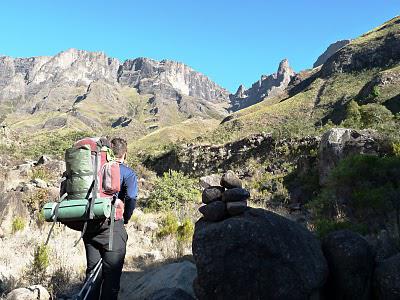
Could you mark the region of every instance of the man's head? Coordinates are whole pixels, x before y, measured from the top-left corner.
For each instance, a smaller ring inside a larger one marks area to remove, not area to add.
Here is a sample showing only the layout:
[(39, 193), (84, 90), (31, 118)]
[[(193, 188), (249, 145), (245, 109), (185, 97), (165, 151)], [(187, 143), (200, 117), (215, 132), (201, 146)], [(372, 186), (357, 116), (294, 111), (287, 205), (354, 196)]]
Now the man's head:
[(121, 138), (113, 138), (111, 141), (111, 148), (113, 151), (118, 160), (122, 160), (126, 159), (127, 147), (127, 141)]

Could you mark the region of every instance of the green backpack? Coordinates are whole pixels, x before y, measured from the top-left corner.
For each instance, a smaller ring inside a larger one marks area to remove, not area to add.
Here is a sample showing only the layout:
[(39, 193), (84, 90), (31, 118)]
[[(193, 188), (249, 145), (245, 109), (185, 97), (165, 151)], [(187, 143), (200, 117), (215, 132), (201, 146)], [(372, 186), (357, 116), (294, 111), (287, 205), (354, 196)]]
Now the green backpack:
[[(120, 189), (120, 176), (119, 163), (115, 161), (112, 151), (107, 143), (105, 139), (85, 138), (75, 143), (74, 146), (66, 150), (65, 154), (66, 170), (65, 175), (61, 184), (59, 201), (47, 203), (43, 208), (43, 213), (46, 221), (53, 222), (46, 244), (48, 243), (51, 233), (56, 222), (60, 222), (73, 230), (81, 231), (81, 239), (86, 231), (88, 224), (101, 224), (101, 222), (94, 223), (93, 220), (105, 221), (106, 219), (110, 219), (110, 237), (109, 248), (112, 249), (112, 230), (114, 225), (115, 215), (115, 205), (116, 195)], [(80, 238), (75, 244), (79, 242)]]

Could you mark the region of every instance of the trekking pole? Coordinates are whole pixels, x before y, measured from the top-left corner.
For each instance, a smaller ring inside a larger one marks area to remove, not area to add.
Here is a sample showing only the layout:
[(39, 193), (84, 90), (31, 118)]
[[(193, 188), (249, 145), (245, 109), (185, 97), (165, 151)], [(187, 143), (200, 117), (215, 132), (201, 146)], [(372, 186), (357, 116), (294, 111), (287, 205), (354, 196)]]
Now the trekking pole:
[[(80, 291), (75, 299), (76, 300), (86, 300), (89, 294), (92, 289), (92, 287), (100, 272), (102, 263), (102, 259), (100, 259), (93, 270), (90, 272), (88, 277)], [(85, 293), (84, 295), (82, 294)]]

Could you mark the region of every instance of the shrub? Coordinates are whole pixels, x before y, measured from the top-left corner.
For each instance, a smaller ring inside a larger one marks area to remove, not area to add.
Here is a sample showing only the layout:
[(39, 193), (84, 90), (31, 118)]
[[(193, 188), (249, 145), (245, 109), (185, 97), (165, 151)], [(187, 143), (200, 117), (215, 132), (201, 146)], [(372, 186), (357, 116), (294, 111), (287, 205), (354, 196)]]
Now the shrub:
[(192, 220), (188, 218), (184, 219), (186, 220), (183, 220), (182, 224), (178, 226), (177, 231), (177, 239), (179, 242), (186, 243), (191, 241), (194, 231), (194, 226)]
[[(386, 214), (396, 211), (398, 215), (400, 208), (400, 157), (392, 156), (382, 157), (367, 155), (356, 155), (345, 158), (338, 165), (331, 173), (328, 180), (328, 184), (314, 200), (309, 203), (308, 207), (313, 211), (316, 222), (324, 219), (331, 220), (340, 215), (345, 216), (350, 211), (349, 220), (354, 226), (359, 226), (363, 224), (367, 224), (371, 225), (370, 230), (374, 231)], [(321, 223), (319, 226), (323, 228), (327, 227), (327, 223)]]
[(370, 103), (362, 106), (360, 108), (361, 119), (362, 125), (364, 128), (373, 126), (374, 125), (381, 124), (387, 122), (393, 118), (393, 114), (384, 106), (379, 104), (374, 103)]
[(23, 200), (31, 214), (33, 217), (43, 206), (43, 205), (49, 201), (49, 191), (46, 189), (38, 189), (38, 190), (31, 194), (32, 195), (27, 195)]
[(351, 230), (357, 232), (361, 234), (365, 234), (367, 233), (367, 229), (365, 225), (354, 224), (348, 221), (337, 221), (322, 219), (317, 221), (316, 221), (314, 225), (316, 234), (317, 233), (318, 237), (322, 238), (324, 237), (331, 232), (339, 230), (343, 230), (346, 229)]
[(73, 271), (70, 267), (60, 266), (52, 273), (50, 277), (49, 288), (50, 292), (51, 292), (56, 300), (61, 293), (68, 291), (69, 288), (70, 290), (70, 285), (72, 281)]
[(12, 222), (12, 233), (15, 233), (24, 229), (26, 225), (26, 224), (25, 220), (21, 217), (15, 217)]
[(52, 177), (50, 171), (42, 166), (32, 169), (31, 179), (40, 179), (45, 181), (49, 181), (51, 178)]
[(379, 86), (374, 86), (371, 93), (372, 98), (376, 98), (380, 96), (380, 91)]
[(163, 219), (161, 223), (161, 226), (158, 232), (157, 231), (157, 236), (158, 238), (162, 238), (169, 235), (173, 235), (176, 234), (177, 231), (179, 226), (177, 217), (172, 213), (168, 213)]
[(392, 151), (394, 156), (399, 157), (400, 157), (400, 142), (393, 142), (392, 145)]
[(352, 100), (347, 104), (346, 111), (346, 119), (343, 125), (349, 127), (355, 127), (359, 126), (361, 119), (360, 107), (356, 101)]
[(46, 278), (47, 273), (47, 269), (49, 265), (49, 259), (48, 248), (45, 244), (41, 244), (36, 247), (34, 251), (33, 260), (30, 264), (25, 271), (24, 277), (25, 277), (29, 284), (42, 284)]
[(64, 155), (65, 150), (69, 148), (78, 140), (85, 137), (92, 136), (94, 132), (86, 131), (62, 131), (60, 132), (44, 133), (34, 137), (35, 138), (30, 137), (25, 141), (26, 145), (23, 147), (22, 152), (23, 156), (26, 157), (36, 158), (44, 154), (52, 155), (61, 159)]
[(194, 204), (199, 200), (200, 194), (198, 187), (197, 180), (191, 178), (178, 171), (171, 171), (165, 174), (160, 178), (156, 179), (153, 190), (150, 194), (147, 206), (152, 210), (163, 210), (178, 209), (186, 205)]

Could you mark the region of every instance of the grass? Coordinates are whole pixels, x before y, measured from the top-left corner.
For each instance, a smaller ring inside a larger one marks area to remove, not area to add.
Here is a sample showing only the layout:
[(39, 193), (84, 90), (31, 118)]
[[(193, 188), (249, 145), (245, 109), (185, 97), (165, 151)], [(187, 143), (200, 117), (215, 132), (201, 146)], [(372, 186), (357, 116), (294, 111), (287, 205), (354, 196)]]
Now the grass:
[(12, 222), (12, 233), (17, 233), (15, 232), (21, 231), (26, 227), (26, 223), (24, 219), (21, 217), (15, 217)]

